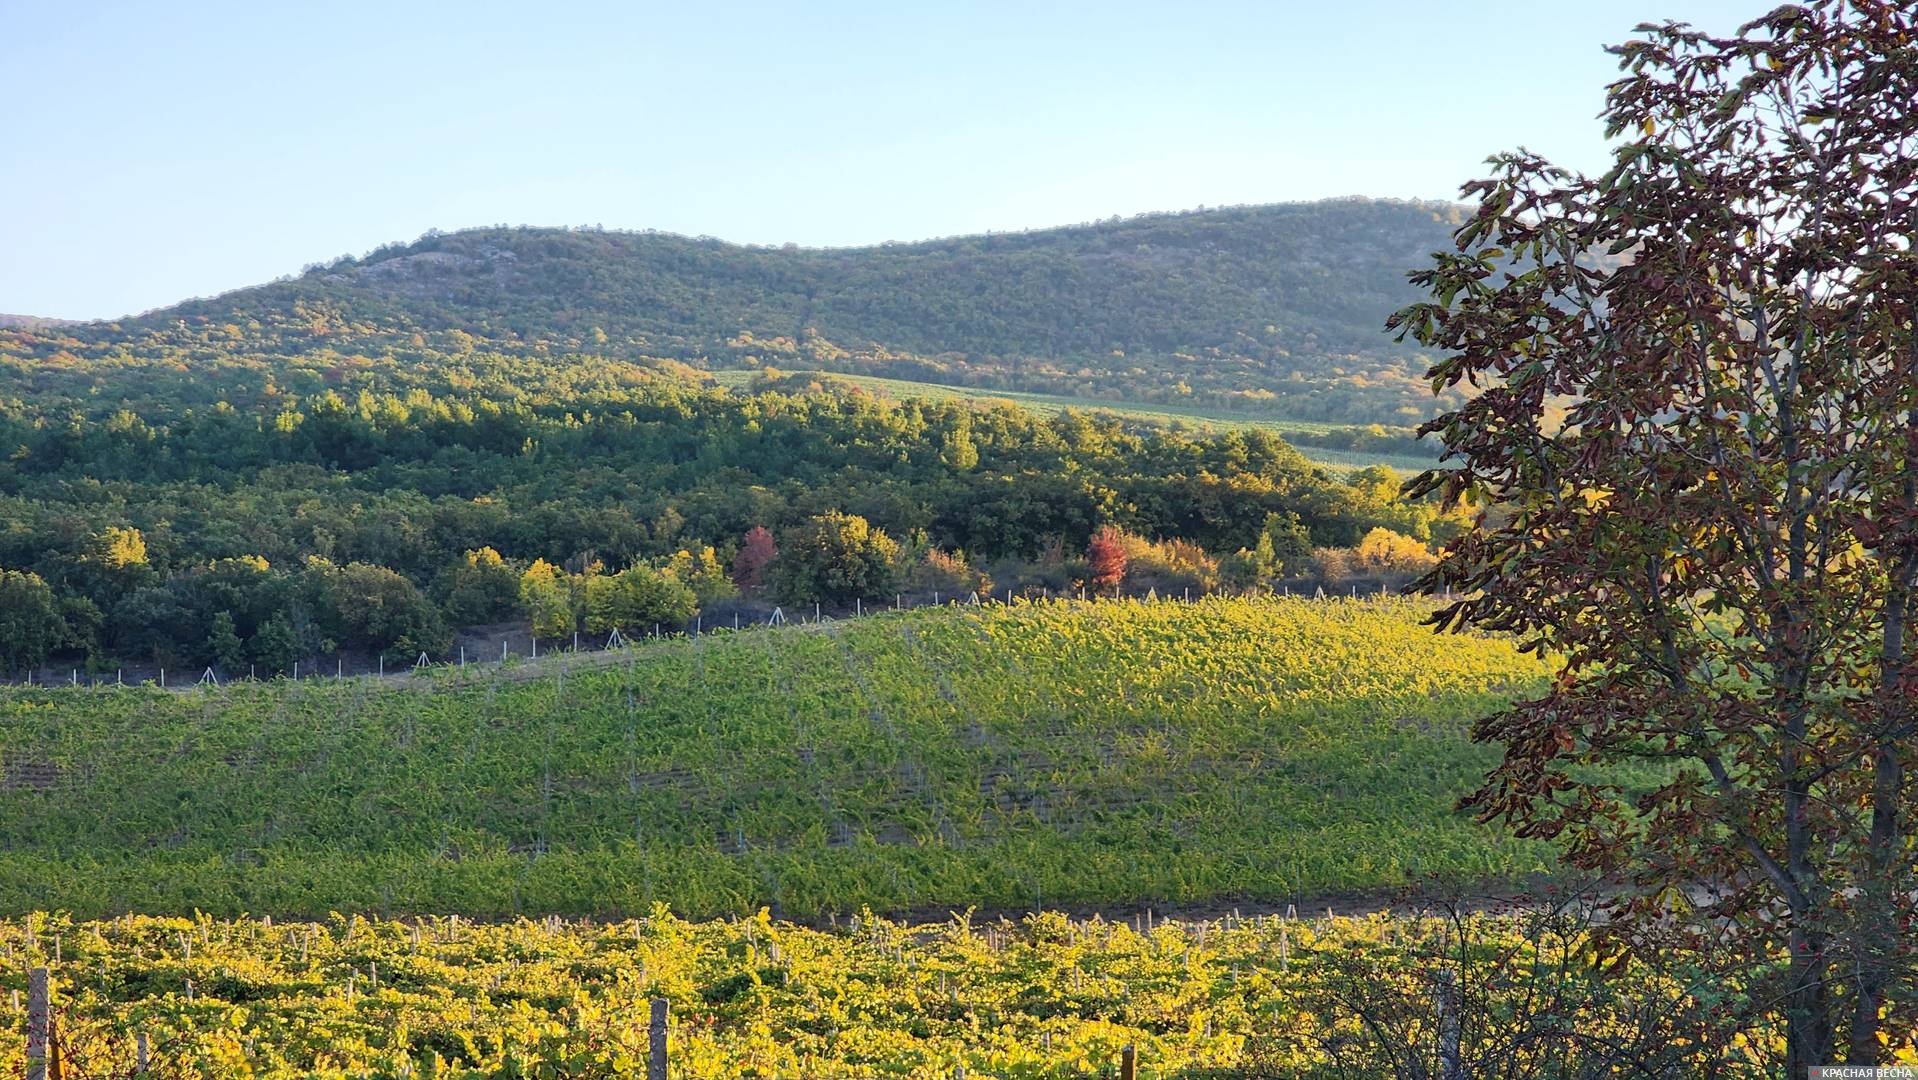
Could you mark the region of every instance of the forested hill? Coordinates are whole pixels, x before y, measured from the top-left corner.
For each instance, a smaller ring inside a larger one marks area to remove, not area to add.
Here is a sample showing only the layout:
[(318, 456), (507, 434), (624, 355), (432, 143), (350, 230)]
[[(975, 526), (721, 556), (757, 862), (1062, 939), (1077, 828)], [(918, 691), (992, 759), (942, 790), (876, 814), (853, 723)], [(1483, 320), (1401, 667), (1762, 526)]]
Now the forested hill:
[(937, 382), (1139, 401), (1183, 401), (1306, 418), (1402, 424), (1431, 414), (1435, 406), (1420, 376), (1426, 360), (1382, 331), (1385, 316), (1414, 297), (1404, 275), (1446, 242), (1460, 211), (1448, 204), (1347, 200), (1156, 215), (1065, 228), (844, 249), (754, 247), (669, 234), (499, 227), (435, 235), (313, 268), (296, 278), (188, 303), (82, 332), (124, 341), (216, 333), (273, 351), (354, 353), (425, 344), (453, 351), (473, 346), (675, 359), (709, 367), (823, 368)]

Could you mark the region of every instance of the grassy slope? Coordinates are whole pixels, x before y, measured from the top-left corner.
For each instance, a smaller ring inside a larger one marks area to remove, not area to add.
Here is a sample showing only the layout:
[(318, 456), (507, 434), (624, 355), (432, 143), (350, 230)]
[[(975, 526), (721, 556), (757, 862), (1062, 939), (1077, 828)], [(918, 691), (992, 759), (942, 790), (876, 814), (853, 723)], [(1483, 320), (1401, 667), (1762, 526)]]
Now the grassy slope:
[[(1353, 426), (1345, 423), (1264, 418), (1223, 410), (1090, 399), (1048, 394), (980, 389), (840, 372), (823, 373), (832, 379), (853, 383), (897, 399), (964, 400), (974, 402), (1007, 401), (1047, 416), (1069, 409), (1106, 412), (1150, 422), (1200, 427), (1262, 429), (1283, 437), (1298, 433), (1318, 433)], [(1434, 467), (1433, 459), (1405, 455), (1343, 450), (1294, 443), (1295, 447), (1311, 461), (1341, 472), (1382, 464), (1410, 474)], [(745, 387), (758, 372), (750, 369), (723, 369), (712, 372), (716, 382), (731, 388)]]
[(656, 900), (695, 915), (773, 906), (795, 916), (827, 910), (1268, 899), (1391, 886), (1425, 874), (1477, 879), (1537, 870), (1541, 854), (1472, 824), (1451, 807), (1489, 760), (1462, 737), (1469, 720), (1537, 681), (1540, 668), (1500, 640), (1433, 637), (1407, 601), (1213, 601), (1190, 604), (1093, 603), (914, 612), (843, 623), (649, 644), (566, 674), (529, 668), (394, 688), (358, 681), (162, 692), (156, 690), (0, 692), (0, 911), (46, 908), (315, 914), (333, 910), (604, 913), (644, 911)]

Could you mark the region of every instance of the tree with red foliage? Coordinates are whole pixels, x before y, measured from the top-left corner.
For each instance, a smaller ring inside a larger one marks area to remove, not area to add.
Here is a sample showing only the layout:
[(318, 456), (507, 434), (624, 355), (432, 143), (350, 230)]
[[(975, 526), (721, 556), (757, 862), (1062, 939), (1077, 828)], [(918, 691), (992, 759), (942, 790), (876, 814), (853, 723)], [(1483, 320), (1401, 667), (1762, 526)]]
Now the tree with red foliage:
[(1091, 536), (1087, 551), (1087, 559), (1090, 585), (1097, 590), (1116, 589), (1123, 581), (1127, 572), (1128, 557), (1121, 532), (1115, 527), (1108, 525), (1102, 527)]
[(732, 573), (734, 583), (742, 594), (756, 594), (763, 584), (766, 569), (777, 557), (778, 551), (772, 534), (763, 526), (754, 526), (745, 534), (742, 546), (734, 558)]
[(1503, 745), (1503, 760), (1466, 804), (1484, 818), (1557, 843), (1570, 863), (1626, 885), (1603, 932), (1618, 947), (1663, 950), (1752, 979), (1749, 1009), (1783, 1028), (1788, 1076), (1820, 1063), (1888, 1063), (1917, 1027), (1913, 775), (1918, 766), (1918, 665), (1909, 635), (1918, 611), (1918, 259), (1910, 240), (1918, 196), (1918, 10), (1908, 0), (1824, 0), (1783, 6), (1725, 38), (1673, 23), (1638, 27), (1639, 38), (1615, 49), (1625, 74), (1607, 93), (1614, 166), (1596, 179), (1569, 173), (1525, 152), (1493, 158), (1494, 176), (1466, 186), (1479, 211), (1415, 281), (1433, 296), (1394, 315), (1391, 325), (1446, 354), (1430, 372), (1437, 387), (1481, 389), (1466, 405), (1425, 425), (1459, 465), (1425, 473), (1409, 489), (1480, 508), (1475, 527), (1451, 543), (1425, 585), (1464, 596), (1436, 616), (1441, 625), (1512, 633), (1559, 666), (1548, 693), (1478, 722), (1474, 738)]

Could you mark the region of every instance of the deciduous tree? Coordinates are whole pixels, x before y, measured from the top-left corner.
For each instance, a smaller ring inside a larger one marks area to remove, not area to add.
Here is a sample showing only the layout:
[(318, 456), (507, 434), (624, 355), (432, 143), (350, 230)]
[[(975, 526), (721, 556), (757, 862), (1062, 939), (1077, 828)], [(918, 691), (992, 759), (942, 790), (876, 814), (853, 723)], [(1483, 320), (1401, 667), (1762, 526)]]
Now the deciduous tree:
[(1504, 745), (1504, 759), (1468, 803), (1484, 817), (1557, 842), (1571, 863), (1629, 883), (1609, 930), (1620, 944), (1686, 948), (1775, 975), (1771, 989), (1786, 1037), (1789, 1076), (1821, 1062), (1879, 1063), (1918, 1020), (1914, 994), (1913, 767), (1918, 745), (1911, 633), (1918, 576), (1918, 261), (1918, 8), (1885, 0), (1822, 0), (1782, 7), (1725, 38), (1677, 24), (1646, 26), (1617, 51), (1625, 74), (1609, 91), (1605, 117), (1618, 147), (1604, 176), (1577, 176), (1524, 152), (1495, 158), (1493, 176), (1467, 186), (1479, 211), (1418, 281), (1433, 297), (1394, 316), (1394, 325), (1447, 354), (1431, 371), (1437, 386), (1481, 388), (1472, 401), (1428, 425), (1459, 465), (1425, 474), (1413, 487), (1479, 506), (1476, 528), (1453, 542), (1426, 584), (1462, 592), (1439, 622), (1516, 633), (1560, 662), (1549, 693), (1480, 722), (1475, 737)]
[(782, 536), (779, 559), (773, 564), (771, 580), (775, 593), (788, 602), (821, 601), (843, 603), (892, 595), (896, 581), (898, 546), (883, 530), (873, 528), (864, 517), (836, 512), (816, 516)]
[(1093, 535), (1087, 547), (1088, 584), (1099, 590), (1116, 589), (1125, 579), (1128, 558), (1124, 534), (1118, 529), (1110, 525), (1099, 528)]
[(37, 666), (64, 637), (65, 629), (55, 594), (43, 579), (30, 572), (0, 570), (0, 663), (9, 671)]
[(733, 580), (740, 592), (750, 595), (756, 593), (762, 587), (766, 571), (777, 556), (778, 550), (771, 533), (762, 526), (754, 526), (745, 534), (741, 548), (734, 559)]

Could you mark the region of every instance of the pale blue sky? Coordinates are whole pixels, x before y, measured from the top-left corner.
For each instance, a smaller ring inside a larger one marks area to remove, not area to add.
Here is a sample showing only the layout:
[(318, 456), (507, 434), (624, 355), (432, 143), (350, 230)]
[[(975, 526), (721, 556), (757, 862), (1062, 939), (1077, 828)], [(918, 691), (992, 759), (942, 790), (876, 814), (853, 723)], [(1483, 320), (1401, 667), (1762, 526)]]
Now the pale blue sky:
[(1724, 31), (1772, 6), (1771, 0), (1380, 0), (1142, 3), (652, 3), (164, 2), (0, 1), (0, 312), (82, 318), (116, 316), (295, 273), (303, 264), (440, 229), (499, 223), (654, 228), (747, 242), (839, 245), (1071, 223), (1136, 212), (1341, 196), (1450, 198), (1490, 152), (1523, 144), (1580, 168), (1604, 161), (1596, 113), (1615, 67), (1602, 50), (1643, 18), (1681, 18)]

